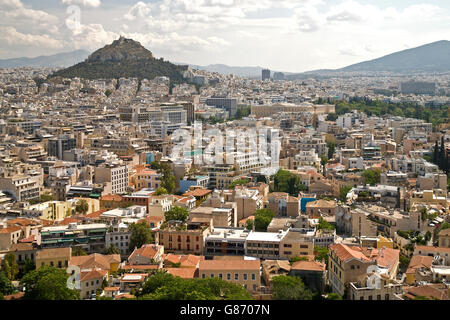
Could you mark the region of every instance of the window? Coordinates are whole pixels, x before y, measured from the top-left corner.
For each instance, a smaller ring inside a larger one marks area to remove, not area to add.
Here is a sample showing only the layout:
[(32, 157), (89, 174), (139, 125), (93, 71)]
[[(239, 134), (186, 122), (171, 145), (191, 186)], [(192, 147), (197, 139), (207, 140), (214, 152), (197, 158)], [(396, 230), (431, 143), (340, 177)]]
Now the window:
[(252, 280), (256, 280), (256, 274), (253, 273), (252, 276)]
[(210, 277), (213, 278), (214, 278), (214, 274), (210, 274)]
[(227, 275), (227, 280), (231, 280), (231, 275), (229, 272)]
[(239, 280), (239, 274), (236, 273), (235, 276), (235, 280)]
[(243, 280), (246, 281), (247, 281), (248, 276), (245, 272), (245, 274), (243, 274)]
[(372, 296), (370, 296), (372, 295), (368, 296), (368, 300), (372, 300)]
[(355, 268), (355, 266), (353, 265), (351, 265), (351, 269), (354, 270)]
[(381, 295), (377, 295), (377, 300), (381, 300)]
[(221, 280), (223, 277), (223, 275), (221, 273), (218, 275)]
[(385, 294), (385, 300), (389, 300), (390, 299), (390, 295), (389, 294)]
[(204, 274), (202, 274), (202, 278), (205, 279), (206, 277), (206, 275)]
[(361, 295), (360, 300), (364, 300), (364, 297), (362, 296)]

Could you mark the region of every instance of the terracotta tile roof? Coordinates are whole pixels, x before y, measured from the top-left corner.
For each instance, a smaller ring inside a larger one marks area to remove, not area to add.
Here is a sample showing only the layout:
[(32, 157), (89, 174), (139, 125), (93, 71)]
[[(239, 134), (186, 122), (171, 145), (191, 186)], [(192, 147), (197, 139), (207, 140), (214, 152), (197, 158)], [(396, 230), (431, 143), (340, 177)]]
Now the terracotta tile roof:
[(365, 256), (360, 247), (351, 247), (344, 244), (333, 244), (329, 246), (330, 251), (334, 251), (335, 253), (339, 258), (341, 260), (345, 262), (350, 261), (348, 260), (355, 259), (360, 260), (364, 262), (369, 262), (372, 260)]
[(372, 249), (372, 250), (369, 257), (371, 259), (375, 259), (375, 262), (376, 260), (378, 266), (386, 268), (388, 268), (390, 272), (394, 266), (395, 267), (396, 264), (399, 260), (400, 250), (388, 248), (383, 248), (379, 249)]
[(157, 265), (125, 265), (121, 267), (124, 270), (145, 270), (155, 270), (159, 268), (159, 266)]
[(205, 260), (204, 256), (188, 255), (182, 255), (168, 254), (163, 257), (164, 262), (168, 261), (172, 263), (180, 263), (182, 267), (196, 267), (200, 261), (201, 261)]
[(103, 270), (95, 269), (94, 270), (85, 272), (81, 272), (81, 281), (88, 281), (90, 280), (103, 278), (107, 275), (108, 271), (107, 270)]
[(307, 208), (311, 207), (316, 208), (333, 208), (337, 207), (337, 205), (335, 201), (331, 201), (320, 199), (321, 200), (311, 201), (313, 202), (308, 202), (306, 205)]
[(32, 243), (36, 241), (36, 237), (35, 235), (31, 235), (27, 238), (26, 238), (19, 240), (19, 243)]
[(9, 225), (28, 226), (35, 226), (40, 224), (40, 222), (35, 220), (23, 218), (17, 218), (7, 221), (8, 226)]
[(122, 294), (121, 294), (114, 297), (114, 300), (127, 299), (134, 299), (135, 297), (136, 296), (126, 293)]
[(449, 300), (449, 297), (446, 291), (436, 287), (432, 285), (424, 285), (426, 286), (412, 287), (406, 287), (404, 288), (405, 296), (410, 299), (414, 299), (415, 297), (420, 296), (426, 297), (430, 299), (434, 298), (440, 300)]
[(294, 263), (293, 262), (291, 269), (292, 270), (303, 270), (314, 271), (318, 271), (322, 272), (325, 271), (325, 264), (315, 261), (298, 261)]
[(200, 271), (205, 270), (248, 270), (253, 271), (260, 270), (260, 260), (205, 260), (200, 262), (199, 269)]
[(68, 217), (70, 218), (66, 218), (58, 223), (58, 225), (69, 225), (71, 223), (78, 223), (82, 220), (77, 218), (72, 218)]
[(154, 259), (157, 254), (159, 250), (159, 246), (154, 244), (145, 244), (140, 248), (135, 249), (129, 257), (128, 259), (129, 261), (133, 259), (134, 257), (139, 256), (145, 257), (150, 259)]
[(197, 277), (198, 277), (198, 270), (195, 268), (165, 268), (162, 270), (167, 270), (167, 272), (171, 274), (175, 277), (179, 277), (185, 279), (191, 279)]
[(424, 256), (414, 255), (411, 259), (408, 268), (406, 272), (407, 274), (411, 273), (415, 273), (416, 269), (423, 268), (431, 269), (430, 268), (433, 262), (433, 257), (428, 256)]
[(113, 287), (106, 287), (105, 286), (104, 291), (120, 291), (120, 286), (117, 286)]
[(20, 300), (24, 297), (25, 293), (23, 292), (19, 292), (11, 295), (4, 296), (4, 299), (7, 300)]
[(123, 197), (117, 194), (108, 194), (108, 195), (101, 196), (99, 200), (102, 201), (110, 201), (121, 202), (123, 198)]
[(21, 228), (20, 226), (11, 226), (9, 227), (0, 229), (0, 234), (4, 234), (16, 232), (22, 229)]
[(71, 257), (70, 262), (69, 260), (69, 265), (73, 266), (74, 265), (78, 266), (82, 269), (91, 269), (96, 268), (104, 270), (110, 270), (111, 263), (120, 263), (121, 259), (119, 254), (105, 255), (95, 253), (87, 256), (77, 256)]
[(100, 210), (87, 215), (85, 216), (88, 218), (96, 219), (100, 217), (103, 213), (109, 211), (105, 209), (102, 210)]
[(189, 191), (184, 193), (183, 196), (190, 196), (199, 197), (203, 197), (211, 193), (212, 193), (212, 191), (207, 189), (194, 189), (196, 190)]

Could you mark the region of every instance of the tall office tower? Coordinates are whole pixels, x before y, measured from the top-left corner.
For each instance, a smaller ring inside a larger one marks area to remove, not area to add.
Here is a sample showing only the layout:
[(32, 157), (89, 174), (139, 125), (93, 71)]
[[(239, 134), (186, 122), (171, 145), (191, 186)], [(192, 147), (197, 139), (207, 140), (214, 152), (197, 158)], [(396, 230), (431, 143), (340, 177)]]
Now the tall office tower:
[(262, 81), (269, 80), (270, 80), (271, 75), (271, 71), (268, 69), (263, 69), (262, 72)]
[(285, 76), (284, 73), (280, 72), (275, 72), (274, 75), (274, 80), (277, 81), (281, 81), (285, 80)]
[(61, 160), (63, 159), (63, 155), (64, 151), (75, 149), (77, 141), (76, 140), (73, 136), (67, 135), (62, 135), (57, 138), (50, 139), (48, 142), (48, 153), (50, 156), (54, 156)]
[(235, 116), (237, 112), (237, 99), (235, 98), (226, 98), (212, 97), (207, 99), (205, 103), (209, 106), (213, 106), (224, 109), (229, 112), (229, 116), (230, 118)]

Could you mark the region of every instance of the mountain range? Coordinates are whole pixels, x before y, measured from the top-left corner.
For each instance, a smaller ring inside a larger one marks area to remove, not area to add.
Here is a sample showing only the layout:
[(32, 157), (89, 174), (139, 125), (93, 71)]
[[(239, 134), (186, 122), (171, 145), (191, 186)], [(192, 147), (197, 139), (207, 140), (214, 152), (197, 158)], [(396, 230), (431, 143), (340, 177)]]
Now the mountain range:
[[(172, 76), (177, 81), (181, 80), (181, 72), (186, 69), (186, 64), (174, 63), (154, 58), (151, 52), (138, 43), (130, 39), (121, 38), (90, 55), (86, 51), (81, 50), (49, 56), (43, 56), (35, 58), (23, 58), (0, 60), (0, 68), (8, 68), (25, 66), (36, 67), (66, 67), (72, 65), (74, 66), (60, 71), (55, 74), (67, 77), (80, 76), (90, 78), (94, 77), (131, 76), (140, 78), (156, 75)], [(288, 79), (296, 79), (314, 76), (336, 75), (342, 73), (380, 73), (387, 72), (404, 74), (425, 73), (435, 73), (450, 72), (450, 41), (443, 40), (418, 47), (401, 51), (372, 60), (359, 63), (338, 69), (329, 69), (317, 70), (301, 73), (294, 73), (284, 72)], [(222, 64), (213, 64), (205, 66), (189, 65), (193, 68), (224, 74), (233, 74), (244, 77), (259, 78), (263, 67), (245, 67), (229, 66)], [(115, 73), (112, 69), (117, 69)]]
[(68, 67), (78, 63), (84, 60), (89, 56), (89, 52), (82, 50), (75, 51), (62, 53), (46, 56), (41, 56), (33, 58), (25, 58), (27, 57), (8, 59), (0, 60), (0, 68), (32, 67), (37, 68), (45, 67), (49, 68)]

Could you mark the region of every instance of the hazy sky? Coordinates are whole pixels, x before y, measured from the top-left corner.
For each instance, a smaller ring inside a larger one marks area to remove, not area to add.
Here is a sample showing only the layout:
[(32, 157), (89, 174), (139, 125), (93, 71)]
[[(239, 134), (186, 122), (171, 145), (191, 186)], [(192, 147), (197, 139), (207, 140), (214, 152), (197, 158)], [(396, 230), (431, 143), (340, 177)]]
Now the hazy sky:
[[(354, 63), (375, 58), (397, 51), (440, 40), (450, 40), (450, 1), (446, 0), (329, 0), (154, 0), (148, 1), (120, 0), (0, 0), (0, 58), (31, 57), (81, 49), (93, 51), (124, 35), (140, 42), (157, 56), (173, 61), (202, 65), (220, 63), (236, 66), (262, 66), (275, 70), (297, 72), (325, 68), (338, 68)], [(79, 25), (75, 24), (77, 13), (73, 5), (79, 8)]]

